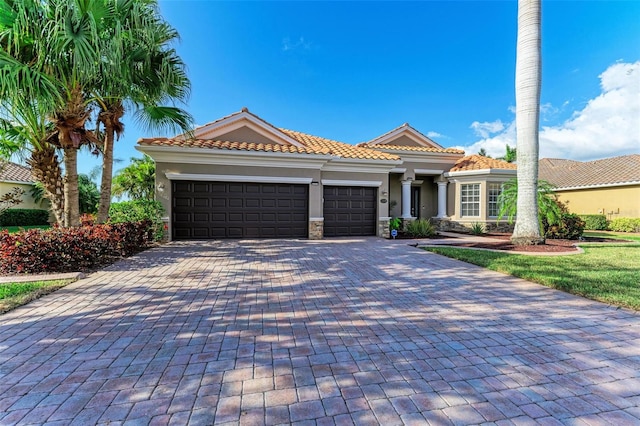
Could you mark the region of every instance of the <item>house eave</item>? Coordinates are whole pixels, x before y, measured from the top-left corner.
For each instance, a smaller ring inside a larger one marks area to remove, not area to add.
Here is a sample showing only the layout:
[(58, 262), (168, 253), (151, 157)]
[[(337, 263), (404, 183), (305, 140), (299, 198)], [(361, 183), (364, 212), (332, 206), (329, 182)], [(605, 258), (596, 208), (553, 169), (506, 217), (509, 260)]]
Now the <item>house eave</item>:
[(255, 166), (270, 167), (319, 169), (326, 163), (336, 157), (326, 154), (308, 154), (275, 152), (228, 150), (209, 148), (192, 148), (159, 146), (137, 145), (136, 149), (151, 156), (156, 162), (169, 163), (180, 163), (214, 165)]
[(589, 185), (566, 187), (557, 187), (553, 190), (557, 192), (577, 190), (593, 189), (608, 188), (613, 187), (636, 186), (640, 185), (640, 181), (633, 181), (629, 182), (625, 182), (613, 183), (601, 184)]
[(451, 178), (469, 176), (492, 175), (515, 176), (518, 172), (514, 169), (481, 169), (479, 170), (471, 170), (448, 172), (444, 173), (444, 177), (453, 177)]

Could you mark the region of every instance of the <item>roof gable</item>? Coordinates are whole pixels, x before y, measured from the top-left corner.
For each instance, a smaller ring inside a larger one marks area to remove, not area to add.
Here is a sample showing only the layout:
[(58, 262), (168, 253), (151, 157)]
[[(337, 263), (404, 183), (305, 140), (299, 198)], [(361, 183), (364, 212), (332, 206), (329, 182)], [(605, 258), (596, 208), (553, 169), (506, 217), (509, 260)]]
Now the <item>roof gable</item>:
[(475, 154), (464, 157), (457, 161), (454, 166), (450, 170), (450, 172), (462, 172), (476, 170), (516, 170), (517, 167), (515, 163), (511, 163), (501, 160), (495, 159), (488, 157)]
[[(292, 145), (298, 147), (303, 147), (302, 144), (281, 131), (277, 128), (254, 114), (250, 113), (246, 107), (240, 111), (194, 129), (193, 136), (196, 139), (201, 139), (235, 142), (246, 142), (262, 144), (269, 144)], [(183, 138), (187, 135), (181, 135)]]
[(372, 147), (377, 146), (381, 148), (385, 145), (393, 146), (396, 149), (402, 149), (402, 147), (421, 147), (443, 149), (443, 147), (438, 144), (408, 124), (409, 123), (404, 123), (404, 124), (366, 143), (368, 145)]

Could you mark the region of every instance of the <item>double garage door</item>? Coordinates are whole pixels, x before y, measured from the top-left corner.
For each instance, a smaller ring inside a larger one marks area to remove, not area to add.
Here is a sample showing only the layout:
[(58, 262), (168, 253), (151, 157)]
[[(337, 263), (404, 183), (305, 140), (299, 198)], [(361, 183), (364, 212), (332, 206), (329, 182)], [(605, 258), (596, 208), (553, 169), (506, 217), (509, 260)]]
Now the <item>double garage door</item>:
[[(244, 183), (224, 182), (172, 181), (172, 239), (269, 238), (306, 238), (308, 235), (309, 185), (272, 183)], [(376, 211), (377, 189), (365, 187), (325, 186), (323, 190), (324, 200), (324, 237), (376, 235)]]
[(268, 183), (201, 182), (197, 181), (172, 181), (173, 196), (172, 219), (173, 239), (263, 238), (306, 238), (308, 234), (308, 185)]

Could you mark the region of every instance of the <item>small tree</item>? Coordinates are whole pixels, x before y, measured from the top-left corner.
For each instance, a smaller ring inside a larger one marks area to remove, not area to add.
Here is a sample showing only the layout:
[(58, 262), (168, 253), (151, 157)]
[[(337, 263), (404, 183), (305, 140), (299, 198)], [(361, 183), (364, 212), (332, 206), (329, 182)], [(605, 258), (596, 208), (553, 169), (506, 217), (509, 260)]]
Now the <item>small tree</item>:
[(113, 187), (112, 191), (113, 195), (119, 198), (126, 195), (133, 200), (153, 200), (155, 195), (155, 163), (152, 158), (145, 154), (142, 158), (131, 157), (131, 164), (118, 172), (113, 181)]
[[(563, 213), (563, 205), (559, 202), (553, 185), (541, 179), (538, 183), (537, 199), (538, 209), (538, 215), (540, 223), (540, 228), (546, 231), (546, 227), (559, 223)], [(512, 224), (516, 217), (517, 209), (518, 187), (518, 181), (514, 178), (504, 183), (502, 191), (498, 199), (498, 203), (500, 207), (498, 215), (499, 220), (506, 216), (508, 223)]]
[(485, 148), (481, 148), (478, 152), (478, 155), (485, 157), (491, 158), (487, 153)]
[(8, 192), (0, 196), (0, 214), (12, 207), (19, 204), (23, 202), (22, 197), (26, 191), (18, 187), (14, 187)]
[(506, 148), (506, 152), (504, 156), (497, 159), (505, 161), (511, 163), (515, 162), (517, 159), (517, 150), (514, 146), (514, 148), (510, 147), (507, 143)]

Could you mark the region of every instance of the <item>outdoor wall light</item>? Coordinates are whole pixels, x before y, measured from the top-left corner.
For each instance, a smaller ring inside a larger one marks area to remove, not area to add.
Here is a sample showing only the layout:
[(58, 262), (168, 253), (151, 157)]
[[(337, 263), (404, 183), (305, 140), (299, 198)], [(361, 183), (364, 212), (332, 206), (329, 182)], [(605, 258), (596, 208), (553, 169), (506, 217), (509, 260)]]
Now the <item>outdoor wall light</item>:
[(158, 193), (159, 192), (164, 192), (165, 187), (164, 183), (159, 183), (157, 186)]
[(311, 184), (313, 186), (318, 186), (319, 184), (319, 182), (317, 181), (312, 181)]

